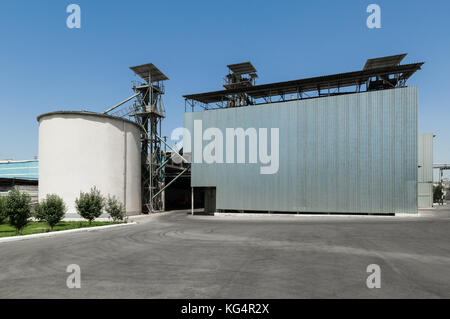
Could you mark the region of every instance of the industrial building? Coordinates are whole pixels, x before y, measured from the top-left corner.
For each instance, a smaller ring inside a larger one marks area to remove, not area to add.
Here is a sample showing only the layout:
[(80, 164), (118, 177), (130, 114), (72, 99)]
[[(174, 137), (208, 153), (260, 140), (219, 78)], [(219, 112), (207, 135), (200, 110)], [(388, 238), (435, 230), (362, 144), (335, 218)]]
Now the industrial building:
[(94, 185), (105, 195), (115, 196), (124, 204), (127, 214), (140, 214), (142, 210), (141, 193), (141, 172), (140, 127), (135, 123), (125, 119), (96, 113), (63, 111), (44, 114), (38, 117), (39, 125), (39, 198), (43, 199), (49, 194), (57, 194), (65, 200), (68, 208), (68, 216), (72, 217), (75, 212), (75, 199), (83, 192), (88, 192)]
[[(418, 88), (405, 85), (407, 81), (424, 63), (400, 64), (407, 54), (369, 60), (361, 71), (255, 86), (256, 70), (250, 62), (228, 66), (230, 71), (225, 80), (224, 90), (185, 96), (187, 109), (191, 111), (184, 114), (184, 126), (191, 132), (195, 131), (196, 122), (202, 124), (202, 133), (213, 127), (224, 133), (229, 128), (240, 128), (247, 132), (244, 138), (246, 160), (250, 155), (250, 128), (263, 129), (279, 128), (279, 169), (275, 174), (265, 175), (260, 172), (260, 164), (247, 162), (207, 163), (202, 162), (203, 151), (209, 142), (202, 140), (200, 147), (194, 133), (189, 135), (193, 161), (191, 171), (192, 187), (206, 190), (205, 204), (211, 211), (352, 214), (418, 214), (418, 135), (417, 102)], [(225, 147), (220, 144), (214, 152), (225, 153)]]
[[(187, 208), (191, 206), (191, 198), (189, 182), (189, 165), (185, 163), (174, 163), (167, 149), (172, 147), (161, 136), (161, 123), (165, 116), (165, 111), (162, 99), (164, 92), (164, 81), (169, 79), (157, 68), (151, 63), (130, 68), (135, 74), (133, 85), (133, 95), (102, 113), (71, 111), (59, 111), (40, 115), (37, 119), (39, 123), (39, 198), (43, 199), (50, 194), (56, 194), (62, 197), (68, 208), (67, 217), (78, 217), (75, 206), (75, 199), (83, 192), (88, 192), (93, 186), (97, 187), (104, 196), (114, 196), (124, 204), (127, 215), (133, 215), (179, 208)], [(196, 198), (201, 206), (202, 200), (200, 192)], [(165, 197), (170, 185), (170, 201)], [(131, 101), (132, 105), (125, 105)]]
[[(424, 63), (400, 64), (407, 54), (382, 58), (369, 59), (362, 70), (351, 72), (291, 81), (257, 85), (257, 70), (250, 62), (228, 65), (229, 72), (224, 79), (224, 90), (185, 95), (184, 127), (190, 134), (184, 138), (183, 149), (175, 149), (161, 134), (165, 111), (163, 99), (167, 77), (151, 63), (134, 67), (133, 95), (102, 113), (62, 111), (39, 115), (39, 198), (54, 193), (61, 195), (68, 205), (70, 214), (75, 214), (74, 201), (81, 191), (86, 191), (96, 185), (104, 195), (114, 195), (124, 203), (128, 214), (148, 213), (177, 208), (204, 207), (207, 213), (234, 211), (239, 212), (358, 214), (417, 214), (419, 207), (429, 207), (430, 186), (429, 171), (432, 166), (432, 137), (418, 134), (418, 87), (407, 87), (407, 81)], [(231, 150), (224, 143), (214, 146), (214, 161), (203, 161), (204, 150), (211, 146), (212, 134), (205, 139), (205, 132), (213, 128), (224, 133), (233, 128)], [(201, 123), (200, 146), (196, 137), (197, 123)], [(252, 148), (251, 141), (260, 142), (265, 139), (269, 142), (269, 146), (256, 143), (256, 148)], [(277, 163), (269, 163), (267, 159), (276, 155)], [(244, 157), (237, 154), (244, 149)]]
[(11, 189), (15, 186), (20, 191), (26, 193), (30, 196), (33, 203), (38, 201), (38, 160), (25, 160), (21, 161), (7, 160), (5, 161), (0, 161), (0, 196), (4, 196), (8, 194)]

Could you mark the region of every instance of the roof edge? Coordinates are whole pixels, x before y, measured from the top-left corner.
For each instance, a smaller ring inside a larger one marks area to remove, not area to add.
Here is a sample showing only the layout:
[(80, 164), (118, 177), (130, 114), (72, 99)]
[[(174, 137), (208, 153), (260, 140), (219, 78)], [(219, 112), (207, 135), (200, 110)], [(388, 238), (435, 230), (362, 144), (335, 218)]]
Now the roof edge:
[(0, 164), (10, 164), (23, 163), (38, 162), (38, 159), (34, 159), (32, 160), (0, 160)]
[[(259, 91), (266, 91), (272, 89), (274, 93), (270, 96), (279, 95), (284, 87), (299, 86), (300, 88), (303, 86), (329, 84), (324, 88), (334, 88), (338, 86), (334, 85), (334, 84), (330, 86), (330, 83), (334, 82), (338, 83), (347, 79), (352, 79), (352, 85), (357, 82), (357, 78), (363, 78), (375, 76), (381, 73), (387, 74), (394, 73), (411, 73), (408, 78), (421, 68), (425, 62), (419, 62), (389, 67), (384, 67), (365, 70), (361, 70), (313, 77), (294, 80), (261, 84), (245, 88), (239, 88), (206, 92), (195, 94), (189, 94), (183, 95), (183, 98), (194, 100), (204, 103), (201, 99), (208, 97), (216, 98), (232, 94), (240, 93), (255, 94)], [(338, 87), (343, 87), (348, 86), (342, 83)], [(206, 104), (213, 103), (211, 102), (207, 102)]]
[(45, 113), (40, 115), (36, 118), (38, 122), (40, 122), (42, 118), (49, 116), (58, 115), (74, 115), (91, 116), (95, 117), (106, 118), (123, 121), (128, 123), (133, 124), (139, 128), (140, 129), (141, 127), (136, 123), (130, 120), (124, 118), (106, 114), (94, 112), (84, 111), (53, 111), (55, 112), (51, 112)]

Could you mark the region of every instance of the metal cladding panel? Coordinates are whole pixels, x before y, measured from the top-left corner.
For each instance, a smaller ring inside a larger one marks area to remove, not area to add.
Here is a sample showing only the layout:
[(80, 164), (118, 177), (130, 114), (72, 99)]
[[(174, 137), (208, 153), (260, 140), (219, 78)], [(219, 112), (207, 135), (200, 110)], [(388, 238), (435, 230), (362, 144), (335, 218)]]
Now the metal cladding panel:
[[(418, 213), (417, 186), (418, 168), (417, 133), (417, 88), (410, 87), (337, 96), (237, 108), (231, 108), (184, 114), (185, 127), (191, 132), (193, 159), (202, 151), (193, 146), (194, 120), (201, 120), (202, 132), (211, 127), (219, 128), (223, 132), (225, 145), (226, 128), (242, 128), (269, 129), (268, 143), (270, 148), (270, 128), (279, 128), (279, 171), (272, 175), (260, 175), (260, 168), (263, 164), (247, 164), (234, 164), (192, 164), (192, 187), (216, 187), (217, 210), (238, 210), (315, 213), (369, 213), (373, 214), (400, 213)], [(204, 148), (210, 141), (203, 141)], [(246, 146), (248, 154), (248, 138)]]
[(419, 171), (418, 179), (419, 183), (433, 183), (433, 150), (434, 134), (426, 133), (428, 134), (420, 134), (419, 136), (418, 145), (419, 155), (418, 159)]
[(38, 160), (31, 160), (29, 161), (8, 161), (0, 162), (0, 178), (23, 179), (38, 180)]
[(419, 182), (418, 185), (418, 207), (421, 208), (432, 208), (433, 206), (433, 183), (427, 183)]

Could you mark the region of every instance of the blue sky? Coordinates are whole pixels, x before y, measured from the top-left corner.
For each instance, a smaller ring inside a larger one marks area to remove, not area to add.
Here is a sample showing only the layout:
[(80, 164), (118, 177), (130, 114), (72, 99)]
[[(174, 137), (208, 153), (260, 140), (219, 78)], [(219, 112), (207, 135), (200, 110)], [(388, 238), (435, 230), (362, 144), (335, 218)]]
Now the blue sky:
[[(450, 81), (447, 74), (450, 69), (449, 13), (450, 1), (361, 1), (357, 0), (335, 1), (314, 0), (300, 1), (157, 1), (141, 0), (119, 1), (93, 0), (51, 0), (29, 1), (3, 0), (0, 5), (0, 159), (27, 159), (37, 155), (38, 131), (36, 116), (42, 113), (64, 109), (102, 111), (131, 95), (131, 83), (133, 75), (128, 66), (152, 62), (168, 75), (165, 102), (168, 115), (163, 127), (166, 135), (181, 124), (184, 105), (182, 95), (220, 89), (227, 64), (251, 60), (258, 70), (260, 84), (362, 69), (366, 58), (409, 52), (405, 63), (425, 61), (425, 66), (408, 83), (419, 86), (419, 132), (435, 132), (435, 162), (450, 162), (450, 111), (448, 106), (450, 99)], [(66, 28), (66, 8), (70, 3), (80, 4), (82, 11), (82, 28), (78, 30)], [(366, 7), (372, 3), (380, 5), (382, 12), (382, 29), (368, 29)]]

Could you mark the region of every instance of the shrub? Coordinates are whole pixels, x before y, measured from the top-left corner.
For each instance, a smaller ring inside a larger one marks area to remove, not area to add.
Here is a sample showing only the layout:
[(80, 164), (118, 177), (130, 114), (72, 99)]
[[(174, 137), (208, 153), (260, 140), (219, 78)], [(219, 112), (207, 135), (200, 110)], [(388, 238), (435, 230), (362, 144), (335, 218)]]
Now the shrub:
[(441, 183), (438, 185), (433, 187), (433, 202), (436, 203), (441, 203), (444, 194), (443, 191), (443, 186)]
[(52, 194), (53, 195), (47, 195), (46, 199), (40, 203), (36, 206), (34, 215), (39, 221), (45, 222), (49, 225), (51, 230), (63, 219), (67, 209), (63, 199), (56, 195)]
[(97, 188), (93, 186), (89, 193), (80, 192), (80, 197), (75, 200), (76, 208), (80, 216), (89, 221), (90, 225), (94, 219), (101, 216), (104, 206), (104, 199)]
[(106, 211), (115, 222), (119, 221), (123, 221), (125, 217), (125, 207), (115, 196), (111, 197), (109, 195), (106, 201), (105, 209)]
[(6, 202), (6, 210), (7, 216), (9, 220), (10, 225), (14, 227), (18, 233), (22, 234), (24, 228), (28, 223), (31, 216), (31, 199), (29, 195), (25, 193), (21, 193), (14, 187), (10, 192), (7, 197)]
[(6, 197), (0, 196), (0, 225), (4, 223), (7, 218), (6, 205)]

